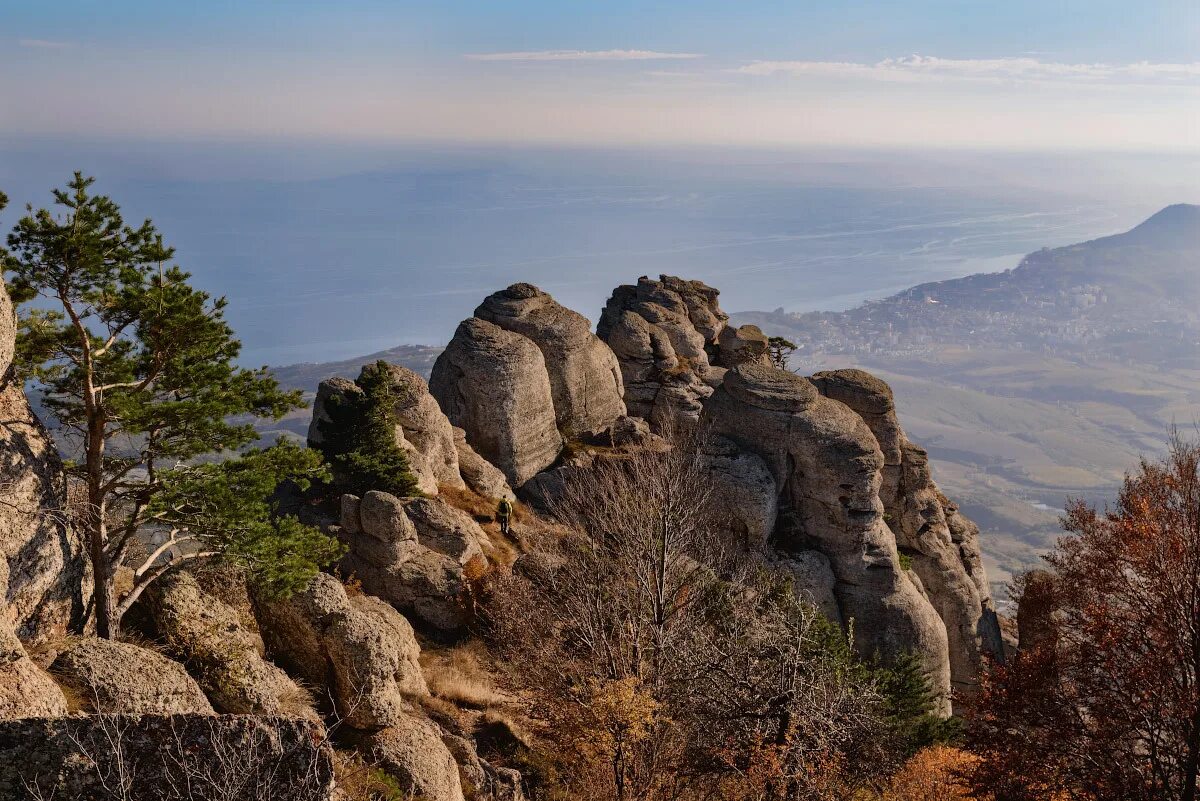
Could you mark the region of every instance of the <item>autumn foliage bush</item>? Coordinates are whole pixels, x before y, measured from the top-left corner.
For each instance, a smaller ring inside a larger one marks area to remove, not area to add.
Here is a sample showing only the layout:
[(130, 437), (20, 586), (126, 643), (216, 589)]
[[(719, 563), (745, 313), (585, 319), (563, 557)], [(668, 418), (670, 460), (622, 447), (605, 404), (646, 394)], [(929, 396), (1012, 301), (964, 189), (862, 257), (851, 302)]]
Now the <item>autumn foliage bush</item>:
[(1114, 506), (1102, 513), (1081, 502), (1070, 505), (1063, 523), (1069, 534), (1046, 559), (1050, 569), (1032, 574), (1019, 586), (1021, 648), (1015, 660), (990, 672), (968, 728), (970, 742), (981, 758), (970, 773), (974, 787), (992, 792), (997, 801), (1030, 801), (1051, 798), (1138, 801), (1156, 799), (1195, 801), (1200, 764), (1200, 444), (1174, 437), (1168, 457), (1158, 462), (1142, 462), (1138, 473), (1128, 476)]

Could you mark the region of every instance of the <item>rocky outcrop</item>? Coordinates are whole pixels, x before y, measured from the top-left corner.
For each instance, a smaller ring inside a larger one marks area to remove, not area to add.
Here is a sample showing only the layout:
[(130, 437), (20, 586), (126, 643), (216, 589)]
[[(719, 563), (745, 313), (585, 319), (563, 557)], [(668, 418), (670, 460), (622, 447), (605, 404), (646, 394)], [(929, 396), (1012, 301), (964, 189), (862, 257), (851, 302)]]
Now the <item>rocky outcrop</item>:
[(83, 706), (93, 712), (132, 714), (213, 714), (213, 709), (200, 687), (181, 665), (152, 650), (128, 643), (88, 637), (78, 642), (59, 655), (49, 669), (66, 686), (70, 687)]
[(722, 437), (710, 437), (705, 443), (704, 462), (711, 471), (713, 496), (711, 501), (715, 516), (727, 529), (727, 541), (752, 549), (765, 548), (775, 527), (778, 510), (778, 489), (772, 475), (763, 459), (756, 454), (742, 450), (734, 443)]
[(10, 371), (15, 335), (13, 311), (6, 292), (0, 285), (0, 556), (6, 563), (8, 578), (2, 611), (8, 625), (26, 642), (39, 642), (65, 632), (81, 623), (87, 572), (85, 554), (79, 534), (65, 522), (64, 480), (55, 446), (30, 407), (20, 382)]
[(255, 598), (255, 611), (266, 646), (278, 663), (309, 686), (327, 688), (337, 717), (353, 728), (370, 730), (393, 725), (405, 718), (410, 707), (405, 695), (429, 693), (417, 661), (420, 651), (411, 626), (403, 616), (378, 598), (362, 595), (350, 597), (340, 581), (326, 574), (318, 574), (304, 591), (285, 599)]
[[(202, 801), (331, 801), (334, 784), (332, 754), (318, 725), (308, 721), (255, 716), (165, 715), (145, 714), (40, 718), (0, 722), (0, 799), (70, 799), (74, 801), (109, 801), (114, 798), (145, 799), (180, 798)], [(168, 795), (170, 788), (185, 788), (182, 795)]]
[(1020, 579), (1017, 617), (1018, 646), (1021, 651), (1040, 649), (1052, 650), (1057, 646), (1059, 637), (1058, 626), (1059, 586), (1055, 573), (1039, 569), (1024, 574)]
[(340, 568), (359, 581), (364, 589), (431, 627), (443, 632), (456, 632), (466, 623), (458, 600), (465, 587), (463, 568), (473, 559), (483, 559), (481, 544), (486, 542), (486, 535), (470, 516), (436, 499), (415, 499), (404, 501), (386, 493), (370, 491), (360, 500), (353, 496), (343, 496), (341, 524), (335, 532), (348, 548)]
[(67, 714), (67, 701), (62, 691), (52, 678), (30, 659), (21, 642), (7, 625), (0, 623), (0, 720), (33, 717), (53, 717)]
[(831, 622), (838, 625), (844, 624), (835, 591), (837, 581), (829, 560), (822, 552), (814, 550), (804, 550), (781, 557), (773, 564), (774, 569), (792, 582), (792, 587), (798, 598), (818, 609)]
[(218, 712), (299, 717), (318, 720), (307, 694), (280, 669), (263, 658), (264, 646), (260, 637), (242, 625), (235, 610), (216, 597), (202, 590), (190, 574), (180, 571), (161, 578), (147, 589), (142, 601), (167, 652), (186, 666)]
[(526, 337), (536, 345), (543, 355), (552, 393), (553, 405), (559, 430), (568, 438), (586, 438), (602, 432), (627, 411), (623, 399), (621, 371), (613, 353), (591, 330), (591, 325), (585, 317), (557, 303), (550, 295), (527, 283), (518, 283), (487, 297), (475, 311), (475, 317), (492, 323), (503, 329)]
[(528, 338), (478, 318), (470, 318), (459, 325), (454, 337), (435, 363), (430, 383), (430, 390), (451, 422), (464, 430), (472, 448), (504, 473), (512, 487), (517, 488), (556, 460), (564, 442), (558, 430), (549, 376), (541, 350)]
[(711, 370), (707, 346), (714, 346), (727, 318), (716, 303), (717, 291), (699, 282), (692, 282), (665, 275), (656, 281), (642, 276), (636, 285), (623, 285), (614, 290), (603, 311), (596, 332), (613, 350), (620, 365), (625, 391), (625, 402), (630, 414), (645, 418), (659, 431), (678, 426), (691, 426), (698, 421), (703, 402), (713, 391), (705, 381)]
[(408, 453), (410, 465), (420, 491), (429, 495), (436, 495), (441, 484), (462, 488), (465, 484), (459, 470), (459, 461), (453, 428), (432, 396), (424, 379), (413, 371), (397, 365), (378, 362), (363, 366), (358, 383), (337, 377), (322, 382), (318, 389), (308, 436), (310, 447), (321, 447), (326, 437), (325, 430), (331, 420), (329, 412), (331, 404), (344, 402), (362, 393), (360, 386), (366, 373), (387, 370), (396, 421), (396, 443)]
[(788, 372), (752, 363), (730, 370), (704, 410), (704, 421), (711, 429), (764, 460), (780, 492), (780, 516), (787, 519), (778, 529), (779, 544), (789, 551), (818, 550), (828, 558), (836, 582), (833, 588), (842, 617), (848, 624), (853, 618), (856, 644), (861, 653), (897, 657), (907, 652), (918, 653), (935, 689), (943, 695), (948, 710), (950, 671), (946, 627), (924, 594), (901, 567), (895, 537), (884, 520), (884, 508), (879, 496), (884, 456), (865, 420), (844, 404), (821, 395), (812, 382)]
[(718, 339), (718, 362), (722, 367), (731, 368), (744, 364), (754, 363), (769, 366), (771, 363), (768, 338), (756, 325), (746, 325), (736, 328), (728, 325), (721, 329)]
[(473, 491), (482, 496), (496, 499), (507, 498), (514, 501), (515, 496), (503, 472), (497, 468), (477, 453), (466, 440), (466, 433), (462, 428), (454, 427), (455, 446), (458, 454), (460, 473), (467, 486)]
[(952, 505), (933, 483), (927, 452), (908, 441), (898, 423), (892, 391), (885, 382), (861, 370), (840, 370), (814, 374), (812, 382), (823, 394), (848, 406), (866, 422), (880, 447), (884, 459), (880, 497), (899, 548), (908, 556), (927, 596), (945, 624), (948, 636), (952, 679), (955, 691), (968, 695), (976, 693), (985, 658), (1004, 658), (998, 619), (991, 600), (979, 550), (977, 528)]
[(459, 772), (464, 788), (464, 794), (482, 801), (524, 801), (525, 797), (521, 773), (509, 768), (498, 768), (479, 756), (475, 745), (463, 737), (444, 734), (442, 740), (458, 764)]
[(373, 763), (397, 781), (406, 796), (418, 797), (430, 801), (463, 801), (463, 793), (457, 763), (442, 740), (440, 730), (429, 721), (410, 715), (402, 718), (389, 727), (373, 733), (359, 745)]

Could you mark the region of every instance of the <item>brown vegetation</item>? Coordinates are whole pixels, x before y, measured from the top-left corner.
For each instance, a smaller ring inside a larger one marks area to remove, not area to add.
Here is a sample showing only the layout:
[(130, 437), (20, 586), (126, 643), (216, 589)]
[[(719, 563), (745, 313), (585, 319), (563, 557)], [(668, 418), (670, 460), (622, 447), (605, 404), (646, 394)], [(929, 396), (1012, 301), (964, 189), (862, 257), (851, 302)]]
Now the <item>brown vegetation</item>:
[(1042, 799), (1056, 794), (1075, 799), (1196, 799), (1200, 756), (1200, 444), (1174, 438), (1169, 457), (1158, 463), (1143, 462), (1138, 473), (1127, 478), (1114, 508), (1103, 514), (1080, 502), (1070, 506), (1063, 525), (1074, 537), (1064, 538), (1047, 560), (1052, 571), (1033, 574), (1022, 584), (1021, 651), (1013, 662), (992, 672), (970, 727), (974, 746), (983, 757), (972, 773), (974, 786), (992, 791), (999, 801)]

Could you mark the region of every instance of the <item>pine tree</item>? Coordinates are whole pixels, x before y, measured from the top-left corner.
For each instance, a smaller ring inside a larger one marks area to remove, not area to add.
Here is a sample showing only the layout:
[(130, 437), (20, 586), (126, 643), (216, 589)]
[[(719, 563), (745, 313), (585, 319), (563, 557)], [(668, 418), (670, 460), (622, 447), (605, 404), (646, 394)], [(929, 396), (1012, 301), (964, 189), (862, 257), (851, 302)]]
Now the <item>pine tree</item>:
[(333, 397), (327, 409), (329, 420), (321, 423), (322, 449), (333, 467), (336, 483), (341, 490), (358, 495), (375, 489), (403, 497), (420, 494), (406, 452), (396, 441), (395, 391), (387, 362), (379, 361), (365, 367), (356, 381), (361, 393)]
[[(66, 189), (53, 191), (58, 214), (30, 207), (8, 238), (0, 258), (14, 301), (20, 308), (15, 368), (20, 379), (35, 382), (67, 443), (69, 477), (85, 487), (87, 506), (79, 525), (85, 537), (94, 578), (93, 611), (98, 636), (117, 637), (122, 615), (153, 579), (192, 560), (222, 555), (238, 561), (281, 592), (301, 584), (337, 553), (337, 543), (292, 518), (275, 517), (271, 497), (280, 481), (290, 478), (302, 486), (326, 474), (317, 455), (283, 444), (241, 457), (237, 454), (258, 438), (246, 416), (277, 418), (302, 404), (299, 392), (284, 392), (265, 371), (237, 367), (240, 345), (224, 317), (227, 302), (190, 286), (190, 274), (170, 263), (174, 253), (148, 219), (136, 229), (125, 224), (116, 202), (88, 192), (94, 180), (76, 172)], [(112, 577), (122, 565), (134, 568), (134, 586), (117, 598)], [(138, 563), (129, 564), (155, 531), (168, 533), (167, 542)], [(196, 466), (200, 456), (211, 463)]]
[(773, 366), (779, 369), (788, 369), (790, 355), (797, 350), (797, 345), (789, 340), (781, 336), (773, 336), (768, 339), (768, 352)]
[(902, 758), (906, 759), (928, 745), (955, 741), (959, 733), (960, 725), (956, 718), (944, 719), (937, 714), (938, 697), (926, 675), (920, 659), (916, 654), (907, 653), (885, 666), (876, 665), (873, 670), (875, 683), (884, 700), (883, 715)]

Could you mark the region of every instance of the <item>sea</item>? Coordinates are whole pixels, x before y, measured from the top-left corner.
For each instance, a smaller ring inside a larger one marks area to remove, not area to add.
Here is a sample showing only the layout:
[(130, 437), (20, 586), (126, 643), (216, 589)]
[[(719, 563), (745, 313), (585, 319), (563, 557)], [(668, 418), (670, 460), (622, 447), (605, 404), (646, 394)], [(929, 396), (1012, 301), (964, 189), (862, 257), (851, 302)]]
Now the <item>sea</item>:
[(725, 310), (841, 310), (922, 282), (1016, 267), (1024, 253), (1124, 230), (1152, 209), (1105, 194), (1051, 191), (1005, 180), (1003, 167), (948, 165), (901, 154), (713, 153), (417, 146), (357, 153), (352, 145), (313, 148), (181, 143), (160, 145), (0, 142), (0, 187), (13, 201), (0, 222), (8, 230), (28, 202), (42, 207), (77, 168), (96, 176), (95, 190), (113, 196), (133, 223), (150, 216), (200, 286), (229, 299), (228, 315), (244, 346), (242, 362), (252, 365), (329, 361), (405, 344), (441, 344), (486, 295), (519, 280), (535, 284), (595, 321), (614, 286), (665, 273), (700, 279), (720, 289)]

